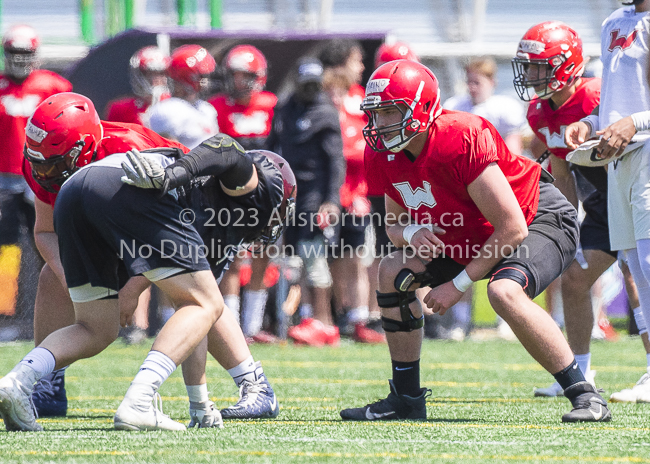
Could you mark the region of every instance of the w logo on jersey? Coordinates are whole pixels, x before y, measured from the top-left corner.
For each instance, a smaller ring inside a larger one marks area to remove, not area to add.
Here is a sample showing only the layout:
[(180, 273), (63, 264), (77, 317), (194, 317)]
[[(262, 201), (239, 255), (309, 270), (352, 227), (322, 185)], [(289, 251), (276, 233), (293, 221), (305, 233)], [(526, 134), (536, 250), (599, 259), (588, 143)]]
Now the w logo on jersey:
[(0, 102), (4, 107), (7, 114), (13, 117), (30, 117), (33, 113), (37, 106), (41, 103), (42, 99), (39, 95), (25, 95), (21, 98), (17, 98), (13, 95), (5, 95), (0, 98)]
[(632, 45), (634, 41), (637, 36), (638, 31), (636, 29), (627, 36), (619, 36), (619, 30), (612, 30), (610, 44), (607, 49), (611, 52), (618, 48), (624, 50), (628, 48)]
[(423, 187), (417, 187), (414, 191), (408, 182), (404, 182), (393, 184), (393, 185), (399, 192), (405, 204), (408, 208), (417, 210), (421, 205), (425, 205), (431, 208), (435, 206), (437, 203), (432, 194), (430, 182), (424, 181), (423, 183)]
[(558, 134), (554, 132), (552, 134), (548, 127), (543, 127), (538, 130), (545, 137), (547, 148), (567, 148), (564, 138), (566, 126), (560, 126), (560, 133)]

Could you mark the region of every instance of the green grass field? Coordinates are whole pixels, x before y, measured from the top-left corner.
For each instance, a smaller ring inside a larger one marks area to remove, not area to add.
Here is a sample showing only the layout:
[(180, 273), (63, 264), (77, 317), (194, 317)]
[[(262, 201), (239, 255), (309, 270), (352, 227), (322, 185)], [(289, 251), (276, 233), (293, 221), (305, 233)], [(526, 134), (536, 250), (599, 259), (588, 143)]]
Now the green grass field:
[[(337, 412), (344, 407), (361, 406), (387, 394), (390, 365), (386, 346), (366, 346), (344, 342), (340, 347), (320, 349), (286, 346), (251, 346), (256, 359), (261, 360), (281, 402), (281, 413), (277, 420), (227, 422), (224, 430), (190, 430), (185, 433), (153, 432), (119, 432), (111, 429), (114, 412), (150, 345), (128, 346), (119, 341), (97, 357), (76, 363), (67, 372), (67, 387), (70, 400), (68, 418), (42, 419), (44, 433), (8, 433), (0, 431), (0, 463), (91, 463), (354, 462), (425, 462), (462, 463), (507, 462), (650, 463), (650, 405), (612, 405), (613, 422), (602, 424), (564, 425), (559, 417), (571, 408), (567, 400), (532, 398), (533, 386), (545, 386), (552, 380), (517, 343), (501, 341), (455, 343), (434, 341), (425, 342), (422, 358), (422, 383), (434, 391), (427, 401), (428, 422), (343, 423)], [(592, 346), (597, 385), (605, 389), (607, 394), (635, 383), (643, 372), (646, 360), (638, 337), (615, 342), (598, 342)], [(179, 370), (161, 388), (165, 413), (188, 423), (188, 404)], [(211, 359), (208, 364), (208, 378), (212, 398), (221, 408), (235, 401), (237, 393), (231, 378)], [(5, 373), (32, 347), (29, 343), (0, 345), (0, 372)]]

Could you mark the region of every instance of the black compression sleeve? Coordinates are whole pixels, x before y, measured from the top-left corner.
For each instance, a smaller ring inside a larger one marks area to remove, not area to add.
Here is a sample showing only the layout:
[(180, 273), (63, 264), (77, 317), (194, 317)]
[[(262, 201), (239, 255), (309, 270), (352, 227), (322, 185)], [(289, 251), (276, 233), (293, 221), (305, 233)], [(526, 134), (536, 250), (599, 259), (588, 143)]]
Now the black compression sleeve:
[(229, 136), (222, 134), (218, 134), (206, 140), (174, 163), (166, 168), (165, 191), (188, 184), (192, 179), (203, 176), (213, 176), (219, 179), (226, 188), (233, 190), (246, 184), (252, 176), (254, 167), (252, 162), (241, 145)]

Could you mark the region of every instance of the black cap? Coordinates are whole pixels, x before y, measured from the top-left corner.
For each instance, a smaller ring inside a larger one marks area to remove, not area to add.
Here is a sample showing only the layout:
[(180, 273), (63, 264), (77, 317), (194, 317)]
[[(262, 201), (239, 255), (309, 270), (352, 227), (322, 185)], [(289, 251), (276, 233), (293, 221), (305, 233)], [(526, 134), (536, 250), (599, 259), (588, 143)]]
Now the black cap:
[(323, 65), (318, 59), (309, 57), (308, 58), (304, 58), (299, 61), (298, 66), (297, 82), (300, 84), (310, 82), (315, 82), (319, 83), (322, 82), (323, 69)]

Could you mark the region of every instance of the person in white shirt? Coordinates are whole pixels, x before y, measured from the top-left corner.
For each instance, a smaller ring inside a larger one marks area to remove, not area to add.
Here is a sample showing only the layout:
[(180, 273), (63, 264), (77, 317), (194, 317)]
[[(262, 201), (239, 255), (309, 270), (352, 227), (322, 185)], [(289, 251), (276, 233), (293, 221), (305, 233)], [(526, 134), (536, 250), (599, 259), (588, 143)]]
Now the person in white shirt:
[(208, 138), (218, 133), (217, 113), (213, 106), (200, 98), (202, 92), (208, 87), (208, 76), (216, 69), (216, 62), (206, 49), (198, 45), (189, 44), (179, 47), (172, 54), (168, 74), (173, 83), (172, 98), (164, 100), (150, 107), (145, 118), (145, 125), (164, 137), (175, 140), (192, 149)]
[(506, 143), (511, 152), (518, 155), (522, 155), (522, 128), (526, 125), (524, 110), (521, 104), (513, 98), (503, 95), (495, 95), (497, 64), (492, 58), (475, 58), (470, 61), (466, 68), (466, 78), (468, 94), (449, 98), (442, 106), (446, 109), (468, 112), (483, 117), (493, 124)]
[[(650, 322), (650, 186), (650, 146), (648, 134), (650, 127), (650, 63), (648, 49), (650, 34), (650, 0), (632, 0), (614, 12), (603, 22), (601, 34), (601, 60), (603, 64), (600, 105), (592, 114), (567, 127), (565, 134), (565, 143), (573, 150), (588, 139), (601, 138), (595, 149), (597, 157), (612, 160), (608, 167), (608, 217), (611, 249), (622, 251), (636, 283), (644, 319)], [(612, 394), (611, 401), (644, 403), (650, 401), (650, 354), (647, 355), (648, 369), (633, 388)]]

